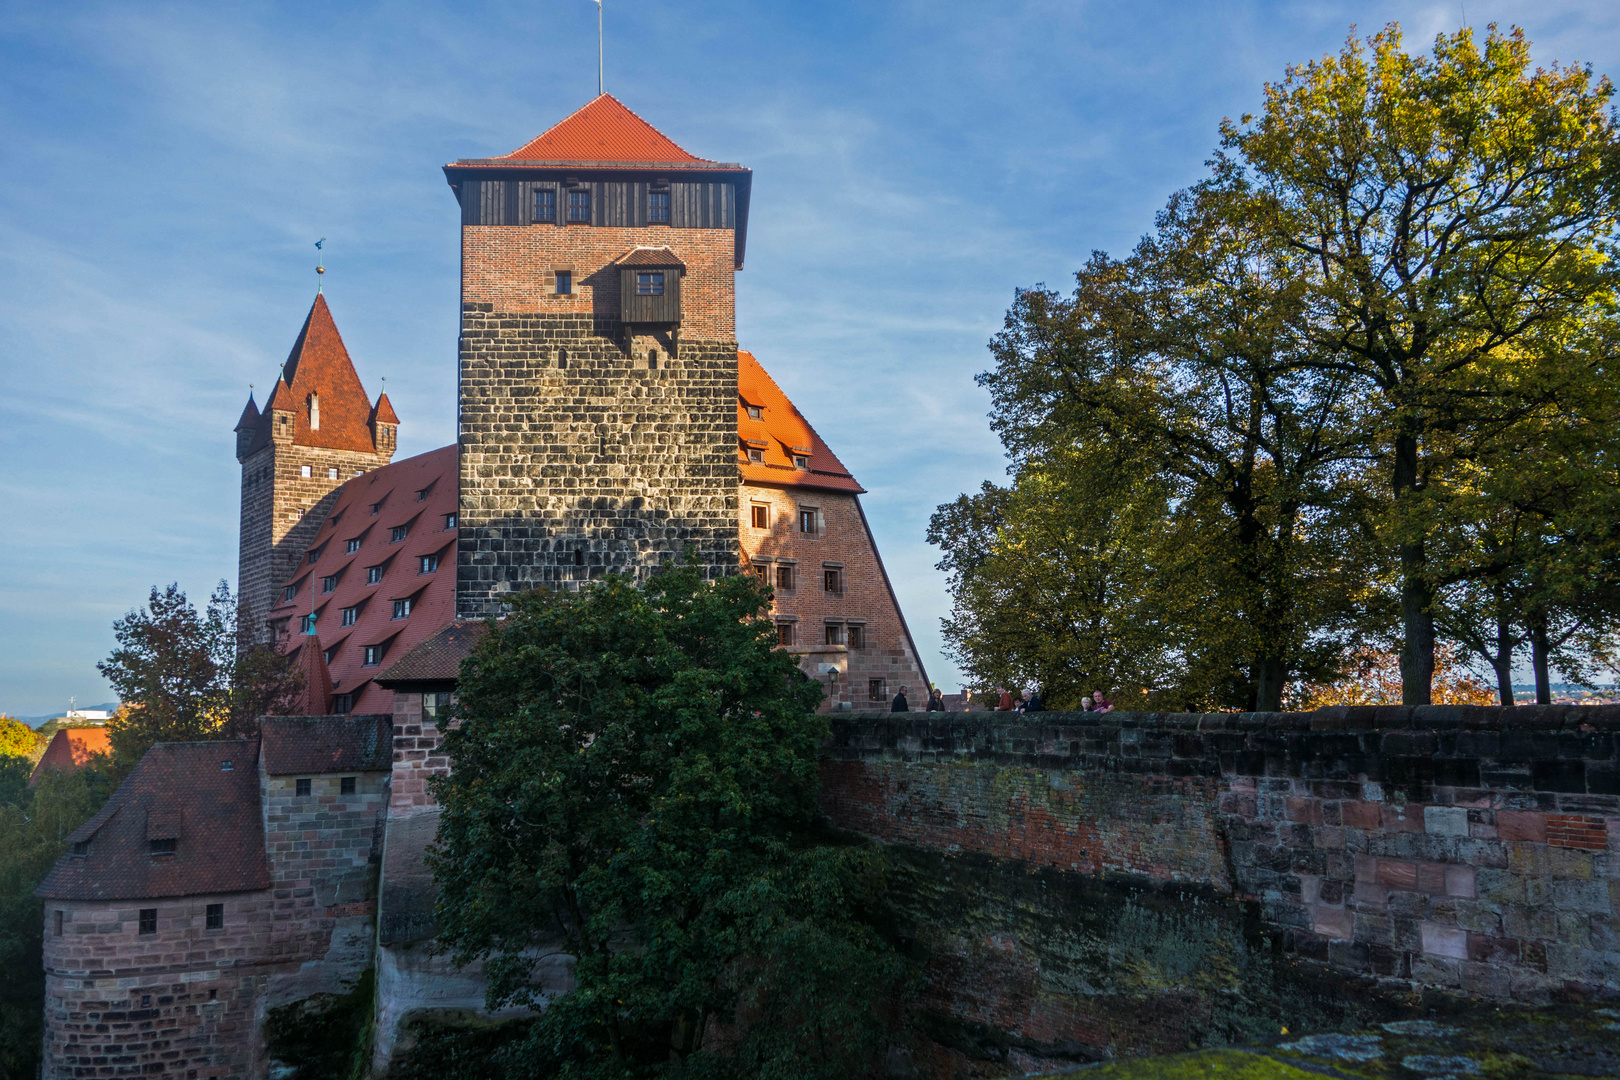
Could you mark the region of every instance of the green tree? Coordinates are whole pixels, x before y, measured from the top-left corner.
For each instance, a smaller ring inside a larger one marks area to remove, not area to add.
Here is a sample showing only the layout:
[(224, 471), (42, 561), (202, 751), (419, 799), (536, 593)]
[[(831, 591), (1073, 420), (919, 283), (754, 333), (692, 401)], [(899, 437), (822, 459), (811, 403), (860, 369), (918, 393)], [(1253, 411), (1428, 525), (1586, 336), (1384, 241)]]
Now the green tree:
[(1367, 422), (1380, 432), (1382, 472), (1390, 500), (1384, 533), (1398, 556), (1404, 702), (1427, 704), (1434, 670), (1436, 573), (1430, 557), (1447, 506), (1437, 483), (1454, 454), (1466, 454), (1546, 401), (1569, 392), (1568, 353), (1528, 347), (1613, 291), (1617, 268), (1604, 253), (1616, 234), (1620, 142), (1609, 107), (1613, 86), (1581, 67), (1532, 68), (1529, 44), (1518, 29), (1503, 35), (1493, 25), (1480, 49), (1469, 29), (1436, 39), (1432, 56), (1403, 53), (1399, 28), (1392, 25), (1363, 44), (1352, 38), (1340, 54), (1290, 69), (1282, 83), (1267, 85), (1260, 115), (1222, 124), (1224, 155), (1217, 163), (1218, 179), (1254, 189), (1264, 198), (1254, 208), (1273, 237), (1306, 257), (1311, 267), (1303, 327), (1318, 345), (1314, 366), (1352, 378), (1367, 402)]
[[(544, 1006), (546, 1011), (506, 1058), (511, 1074), (577, 1077), (708, 1076), (821, 1077), (874, 1075), (884, 1048), (880, 1003), (901, 978), (902, 968), (863, 915), (877, 885), (879, 865), (870, 850), (825, 844), (816, 807), (818, 741), (828, 728), (813, 712), (822, 693), (774, 643), (767, 590), (744, 575), (707, 583), (690, 567), (655, 574), (642, 588), (615, 576), (575, 593), (541, 592), (521, 597), (463, 665), (454, 726), (444, 743), (454, 769), (433, 786), (444, 813), (430, 864), (441, 889), (437, 912), (441, 939), (459, 962), (485, 961), (490, 1005)], [(547, 1003), (537, 983), (536, 963), (560, 950), (572, 958), (574, 989)]]
[(43, 906), (33, 892), (66, 850), (66, 837), (100, 808), (115, 787), (111, 776), (92, 768), (70, 772), (48, 771), (34, 789), (23, 787), (11, 802), (0, 804), (0, 1080), (31, 1080), (37, 1073), (41, 1045), (44, 1008), (44, 979), (42, 965)]
[(130, 612), (113, 625), (119, 648), (97, 666), (126, 706), (107, 726), (115, 757), (130, 767), (156, 742), (251, 736), (257, 731), (259, 717), (293, 712), (302, 687), (301, 676), (288, 657), (274, 645), (257, 644), (249, 612), (240, 611), (225, 581), (221, 581), (203, 612), (199, 612), (176, 583), (161, 591), (154, 586), (146, 606)]
[(1361, 578), (1348, 572), (1333, 510), (1341, 476), (1356, 469), (1369, 449), (1344, 377), (1306, 364), (1312, 345), (1296, 328), (1303, 305), (1297, 255), (1271, 242), (1248, 220), (1242, 191), (1208, 184), (1177, 196), (1130, 260), (1097, 255), (1079, 272), (1071, 299), (1040, 289), (1020, 292), (991, 348), (998, 365), (978, 379), (993, 395), (992, 423), (1014, 462), (1012, 492), (1004, 499), (992, 489), (939, 510), (928, 538), (943, 548), (956, 604), (945, 633), (965, 666), (984, 681), (1023, 677), (1044, 683), (1050, 701), (1070, 703), (1088, 689), (1158, 692), (1158, 707), (1279, 708), (1287, 685), (1332, 672)]

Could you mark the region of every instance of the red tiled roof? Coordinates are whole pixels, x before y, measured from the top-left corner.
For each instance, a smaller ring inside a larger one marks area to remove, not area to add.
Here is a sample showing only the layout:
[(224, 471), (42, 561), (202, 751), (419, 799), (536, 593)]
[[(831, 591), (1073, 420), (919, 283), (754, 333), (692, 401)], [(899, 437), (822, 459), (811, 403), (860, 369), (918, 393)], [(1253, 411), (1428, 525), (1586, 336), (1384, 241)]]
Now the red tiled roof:
[(671, 249), (666, 247), (636, 247), (618, 259), (617, 264), (624, 266), (632, 266), (677, 267), (684, 271), (686, 266), (674, 253)]
[(332, 690), (332, 679), (323, 655), (324, 651), (318, 636), (305, 633), (292, 638), (298, 653), (295, 659), (296, 666), (304, 678), (303, 697), (303, 712), (307, 715), (324, 715), (328, 714)]
[[(739, 466), (744, 482), (774, 486), (818, 488), (859, 493), (865, 492), (751, 353), (738, 351), (738, 398)], [(749, 449), (762, 450), (763, 463), (755, 463), (748, 459)], [(808, 457), (808, 469), (799, 469), (794, 465), (793, 456)], [(762, 418), (757, 421), (748, 415), (748, 405), (762, 409)]]
[[(310, 613), (312, 589), (317, 629), (326, 657), (335, 694), (355, 694), (350, 710), (359, 714), (392, 712), (392, 696), (372, 680), (387, 665), (444, 627), (454, 618), (457, 530), (444, 528), (445, 516), (457, 513), (458, 447), (453, 445), (372, 470), (339, 486), (329, 514), (290, 578), (278, 584), (275, 596), (281, 597), (286, 586), (298, 583), (298, 594), (272, 608), (271, 619), (286, 619), (295, 641), (301, 617)], [(385, 646), (380, 666), (364, 666), (364, 646)], [(409, 616), (393, 619), (394, 600), (411, 600)], [(421, 574), (422, 556), (438, 554), (439, 569)], [(376, 565), (383, 568), (379, 583), (367, 584), (367, 569)], [(354, 623), (342, 626), (342, 609), (356, 608)], [(399, 525), (408, 529), (405, 541), (392, 541), (392, 530)], [(337, 578), (333, 592), (321, 592), (323, 577)], [(348, 541), (358, 540), (358, 550), (349, 553)], [(307, 559), (310, 550), (320, 553), (313, 564)]]
[(461, 662), (468, 656), (487, 631), (487, 624), (479, 620), (457, 620), (413, 648), (376, 678), (378, 685), (394, 687), (400, 684), (454, 682), (458, 680)]
[(266, 717), (261, 724), (261, 768), (270, 776), (297, 774), (305, 776), (349, 772), (383, 772), (392, 769), (393, 722), (391, 713), (337, 716)]
[(399, 421), (386, 394), (382, 392), (373, 408), (371, 418), (373, 423), (379, 422), (398, 425)]
[[(292, 411), (295, 445), (373, 453), (376, 447), (371, 425), (373, 410), (323, 296), (318, 294), (260, 417), (250, 454), (269, 443), (272, 410)], [(319, 405), (319, 428), (312, 428), (312, 396)]]
[[(65, 855), (35, 892), (46, 899), (104, 900), (168, 897), (264, 889), (270, 885), (260, 808), (256, 742), (243, 740), (159, 744), (151, 748), (100, 811), (67, 838), (72, 844), (84, 843), (84, 855)], [(150, 840), (169, 837), (178, 841), (173, 855), (152, 856)]]
[(93, 754), (110, 752), (109, 732), (103, 727), (58, 729), (30, 776), (29, 786), (36, 784), (45, 769), (54, 768), (63, 771), (74, 771), (88, 765)]
[(590, 163), (655, 163), (717, 165), (687, 152), (611, 95), (602, 94), (516, 151), (504, 156), (505, 159)]

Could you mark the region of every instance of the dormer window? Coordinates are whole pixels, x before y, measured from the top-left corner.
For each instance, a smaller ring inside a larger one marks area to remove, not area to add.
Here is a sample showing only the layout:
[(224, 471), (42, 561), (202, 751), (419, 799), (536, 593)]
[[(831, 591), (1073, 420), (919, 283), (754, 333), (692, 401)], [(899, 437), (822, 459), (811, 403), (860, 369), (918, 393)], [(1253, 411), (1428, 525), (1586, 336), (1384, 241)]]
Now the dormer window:
[(391, 543), (403, 541), (407, 538), (408, 532), (408, 525), (395, 526), (391, 530)]
[(802, 455), (795, 455), (793, 460), (795, 468), (803, 470), (808, 469), (808, 458)]
[(326, 576), (321, 579), (321, 589), (323, 593), (330, 593), (335, 591), (337, 584), (337, 575)]
[(311, 549), (307, 554), (307, 562), (312, 564), (319, 560), (322, 548)]
[(341, 625), (346, 627), (355, 625), (357, 614), (357, 607), (353, 606), (342, 608), (340, 612), (340, 617)]
[(651, 191), (648, 198), (648, 224), (667, 224), (670, 220), (670, 194), (666, 191)]
[(452, 530), (457, 528), (457, 514), (452, 513), (444, 515), (444, 526), (445, 530)]
[(384, 569), (384, 565), (376, 565), (367, 568), (367, 585), (379, 584), (382, 579)]
[(296, 598), (299, 586), (295, 584), (284, 587), (284, 602), (292, 601)]
[(377, 502), (370, 504), (369, 513), (374, 516), (378, 514), (382, 505), (382, 501), (380, 500)]
[(346, 541), (346, 553), (351, 554), (358, 552), (361, 544), (360, 538), (351, 538)]
[(568, 197), (568, 223), (573, 224), (589, 224), (591, 220), (591, 193), (589, 189), (569, 190)]
[(747, 408), (747, 414), (750, 419), (761, 420), (763, 411), (761, 407), (750, 405)]
[(320, 429), (320, 406), (318, 394), (310, 394), (307, 399), (309, 427), (312, 431)]
[(176, 851), (177, 841), (172, 838), (167, 839), (153, 839), (149, 841), (150, 852), (151, 856), (173, 856)]
[(402, 619), (407, 618), (410, 614), (412, 606), (412, 601), (408, 598), (393, 600), (393, 619)]
[(753, 448), (748, 449), (748, 459), (750, 463), (760, 464), (764, 464), (764, 455), (762, 450)]

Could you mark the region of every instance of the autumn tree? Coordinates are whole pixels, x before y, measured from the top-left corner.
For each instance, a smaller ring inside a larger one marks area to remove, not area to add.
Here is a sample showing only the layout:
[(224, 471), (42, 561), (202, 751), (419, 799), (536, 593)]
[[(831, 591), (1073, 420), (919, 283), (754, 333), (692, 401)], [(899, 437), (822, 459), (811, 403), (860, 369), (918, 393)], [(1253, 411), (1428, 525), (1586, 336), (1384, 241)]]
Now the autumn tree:
[(260, 716), (292, 712), (301, 690), (300, 675), (287, 656), (274, 645), (258, 644), (250, 613), (242, 611), (223, 580), (200, 613), (177, 584), (151, 590), (147, 606), (130, 612), (113, 624), (118, 647), (98, 666), (126, 707), (107, 725), (114, 754), (124, 765), (132, 765), (156, 742), (242, 737), (256, 733)]
[[(745, 575), (707, 582), (690, 566), (662, 570), (642, 586), (615, 575), (576, 592), (538, 592), (521, 597), (462, 666), (454, 724), (443, 744), (454, 768), (432, 784), (444, 814), (429, 862), (439, 886), (439, 939), (459, 963), (484, 962), (489, 1005), (545, 1008), (526, 1037), (503, 1050), (507, 1075), (591, 1077), (856, 1077), (880, 1074), (884, 1040), (880, 1003), (900, 985), (902, 967), (863, 915), (875, 896), (881, 865), (870, 850), (827, 843), (817, 810), (818, 744), (828, 726), (814, 711), (823, 693), (775, 643), (767, 589)], [(536, 976), (543, 955), (572, 957), (572, 989), (552, 998)]]
[(1404, 53), (1398, 27), (1392, 25), (1363, 43), (1352, 38), (1338, 55), (1289, 69), (1282, 83), (1268, 84), (1259, 114), (1223, 124), (1217, 179), (1255, 191), (1266, 231), (1309, 261), (1304, 327), (1314, 338), (1313, 367), (1351, 379), (1367, 401), (1367, 422), (1382, 434), (1380, 466), (1391, 504), (1384, 521), (1398, 564), (1404, 702), (1430, 702), (1434, 665), (1437, 577), (1431, 554), (1446, 506), (1434, 487), (1450, 458), (1467, 453), (1548, 400), (1571, 392), (1570, 354), (1536, 347), (1536, 338), (1572, 321), (1615, 287), (1616, 269), (1604, 250), (1615, 238), (1620, 144), (1609, 108), (1613, 87), (1583, 67), (1534, 68), (1523, 32), (1490, 29), (1481, 47), (1469, 29), (1437, 38), (1431, 56)]

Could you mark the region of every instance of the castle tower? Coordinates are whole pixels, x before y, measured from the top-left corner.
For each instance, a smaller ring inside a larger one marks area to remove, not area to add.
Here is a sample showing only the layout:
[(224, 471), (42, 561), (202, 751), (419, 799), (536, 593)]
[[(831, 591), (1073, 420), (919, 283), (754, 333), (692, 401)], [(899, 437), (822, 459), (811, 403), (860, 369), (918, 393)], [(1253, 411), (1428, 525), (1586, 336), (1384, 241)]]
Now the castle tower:
[(240, 601), (262, 619), (277, 602), (272, 589), (290, 576), (323, 522), (336, 488), (348, 479), (389, 463), (395, 451), (398, 419), (384, 394), (374, 404), (368, 399), (323, 297), (318, 294), (262, 413), (251, 396), (237, 425), (237, 457), (243, 468), (238, 590)]
[(494, 159), (463, 159), (444, 168), (462, 211), (462, 304), (460, 348), (460, 532), (457, 615), (468, 619), (500, 613), (507, 595), (539, 586), (566, 587), (611, 571), (642, 573), (691, 546), (708, 574), (723, 575), (738, 567), (736, 439), (737, 350), (734, 311), (734, 273), (743, 263), (751, 172), (691, 155), (605, 93), (514, 153)]

